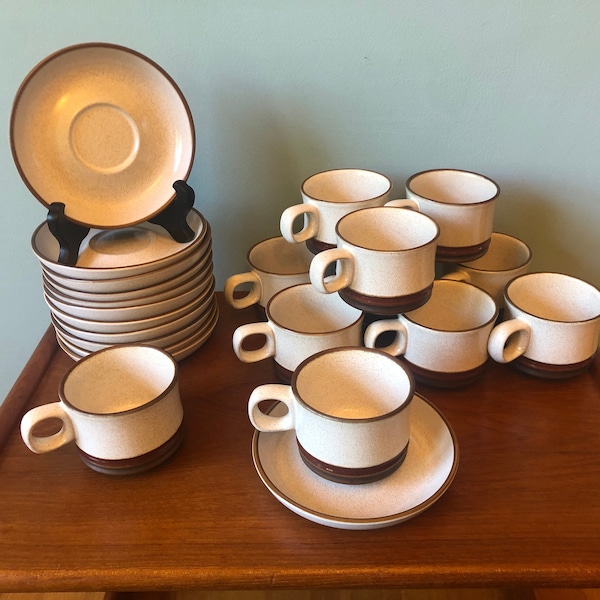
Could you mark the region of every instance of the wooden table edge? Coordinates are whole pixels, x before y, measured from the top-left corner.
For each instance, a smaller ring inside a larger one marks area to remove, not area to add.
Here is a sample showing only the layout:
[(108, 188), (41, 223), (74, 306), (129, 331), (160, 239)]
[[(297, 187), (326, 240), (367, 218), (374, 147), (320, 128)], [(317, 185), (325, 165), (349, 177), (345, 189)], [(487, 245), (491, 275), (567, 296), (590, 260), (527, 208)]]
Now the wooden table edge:
[(43, 335), (28, 361), (3, 402), (0, 406), (0, 452), (18, 421), (23, 414), (40, 382), (44, 376), (59, 347), (56, 340), (54, 328), (50, 325)]

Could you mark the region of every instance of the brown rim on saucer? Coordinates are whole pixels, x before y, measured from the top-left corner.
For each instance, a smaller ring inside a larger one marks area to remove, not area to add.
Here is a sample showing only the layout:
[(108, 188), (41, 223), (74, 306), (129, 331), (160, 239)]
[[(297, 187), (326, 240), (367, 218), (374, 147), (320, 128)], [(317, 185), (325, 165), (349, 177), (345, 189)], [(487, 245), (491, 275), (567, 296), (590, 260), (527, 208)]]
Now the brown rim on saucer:
[(350, 468), (333, 465), (320, 460), (316, 458), (306, 451), (298, 441), (297, 442), (300, 456), (308, 468), (318, 475), (328, 480), (338, 483), (356, 485), (371, 483), (382, 479), (390, 475), (398, 469), (404, 461), (408, 452), (409, 442), (399, 454), (391, 459), (379, 465), (361, 468)]
[(378, 297), (362, 294), (350, 288), (345, 288), (338, 291), (340, 297), (349, 304), (367, 313), (385, 316), (395, 315), (413, 310), (419, 308), (427, 302), (431, 296), (433, 288), (433, 281), (429, 286), (418, 292), (404, 296), (394, 297)]
[(78, 448), (81, 460), (89, 467), (94, 470), (103, 474), (120, 476), (136, 474), (147, 471), (157, 466), (165, 461), (175, 453), (182, 443), (184, 436), (183, 422), (174, 434), (167, 441), (157, 448), (149, 452), (139, 456), (126, 459), (113, 460), (97, 458), (90, 455)]

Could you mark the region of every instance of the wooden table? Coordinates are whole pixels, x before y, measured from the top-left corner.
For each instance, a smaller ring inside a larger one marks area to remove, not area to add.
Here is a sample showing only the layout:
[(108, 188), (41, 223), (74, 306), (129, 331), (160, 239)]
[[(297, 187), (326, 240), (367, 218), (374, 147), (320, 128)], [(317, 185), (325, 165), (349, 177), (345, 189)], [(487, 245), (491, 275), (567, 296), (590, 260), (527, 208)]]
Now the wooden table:
[(73, 444), (46, 455), (33, 455), (19, 438), (18, 421), (27, 408), (55, 400), (59, 381), (72, 362), (56, 345), (49, 329), (0, 410), (0, 591), (55, 591), (227, 589), (417, 587), (600, 587), (600, 361), (598, 354), (589, 372), (571, 380), (545, 381), (523, 375), (508, 367), (491, 363), (482, 381), (463, 390), (418, 389), (448, 417), (460, 446), (460, 464), (453, 485), (439, 501), (416, 518), (385, 529), (351, 532), (315, 524), (289, 511), (270, 494), (257, 475), (251, 459), (252, 428), (246, 413), (247, 398), (256, 385), (275, 380), (271, 363), (241, 364), (232, 352), (231, 333), (241, 323), (257, 320), (254, 310), (233, 311), (218, 294), (222, 318), (207, 344), (180, 364), (181, 390), (185, 412), (185, 439), (182, 447), (167, 463), (143, 475), (119, 478), (98, 474), (83, 465)]

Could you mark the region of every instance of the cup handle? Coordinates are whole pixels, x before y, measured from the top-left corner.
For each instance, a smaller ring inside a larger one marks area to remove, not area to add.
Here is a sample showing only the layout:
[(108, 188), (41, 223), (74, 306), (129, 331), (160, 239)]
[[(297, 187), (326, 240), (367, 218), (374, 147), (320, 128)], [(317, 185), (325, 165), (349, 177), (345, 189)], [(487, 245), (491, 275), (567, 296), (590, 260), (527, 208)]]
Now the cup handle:
[[(227, 302), (233, 307), (237, 309), (243, 309), (255, 304), (259, 301), (262, 291), (262, 284), (260, 278), (253, 272), (247, 272), (231, 276), (227, 279), (224, 288), (224, 295)], [(251, 288), (248, 294), (240, 298), (235, 298), (234, 294), (236, 287), (246, 283), (251, 284)]]
[[(326, 294), (333, 293), (349, 286), (354, 278), (354, 257), (349, 251), (343, 248), (333, 248), (323, 251), (315, 255), (311, 262), (309, 272), (310, 280), (313, 286), (320, 292)], [(335, 275), (328, 275), (327, 272), (330, 266), (337, 261), (339, 261), (337, 266)]]
[[(262, 432), (274, 432), (291, 430), (295, 428), (295, 403), (292, 391), (290, 386), (282, 384), (265, 384), (254, 389), (250, 396), (248, 403), (248, 415), (253, 426), (258, 430)], [(277, 400), (286, 405), (287, 409), (286, 415), (278, 416), (273, 416), (265, 413), (260, 409), (259, 404), (262, 401)]]
[[(59, 401), (33, 408), (24, 415), (21, 421), (20, 428), (22, 438), (27, 447), (33, 452), (39, 454), (50, 452), (74, 440), (76, 436), (74, 427), (69, 417), (62, 407)], [(33, 430), (36, 425), (51, 418), (55, 418), (60, 420), (62, 424), (61, 429), (56, 433), (49, 436), (37, 436), (33, 434)]]
[[(318, 209), (313, 204), (299, 204), (288, 207), (284, 210), (280, 218), (280, 231), (282, 236), (290, 243), (301, 243), (316, 236), (320, 225), (320, 218)], [(296, 233), (293, 230), (295, 220), (303, 214), (306, 218), (302, 229)]]
[(471, 279), (470, 275), (466, 272), (461, 270), (457, 270), (444, 274), (441, 279), (457, 281), (462, 282), (471, 283)]
[(420, 207), (417, 201), (413, 199), (395, 199), (385, 203), (385, 206), (395, 207), (402, 208), (407, 208), (413, 210), (420, 211)]
[(384, 319), (374, 321), (365, 328), (364, 339), (364, 343), (367, 348), (375, 348), (378, 337), (384, 333), (389, 332), (395, 332), (395, 337), (391, 344), (385, 347), (379, 349), (393, 356), (399, 356), (405, 354), (408, 342), (408, 332), (404, 324), (397, 319)]
[[(242, 362), (249, 363), (257, 362), (275, 355), (276, 344), (274, 334), (272, 329), (268, 322), (259, 322), (255, 323), (245, 324), (239, 327), (234, 331), (233, 338), (233, 348), (236, 355)], [(246, 350), (242, 348), (244, 340), (248, 337), (256, 334), (265, 336), (265, 343), (261, 348), (253, 350)]]
[(505, 321), (496, 326), (492, 331), (488, 340), (488, 352), (495, 361), (501, 363), (509, 363), (525, 353), (529, 345), (531, 336), (531, 329), (529, 323), (517, 318)]

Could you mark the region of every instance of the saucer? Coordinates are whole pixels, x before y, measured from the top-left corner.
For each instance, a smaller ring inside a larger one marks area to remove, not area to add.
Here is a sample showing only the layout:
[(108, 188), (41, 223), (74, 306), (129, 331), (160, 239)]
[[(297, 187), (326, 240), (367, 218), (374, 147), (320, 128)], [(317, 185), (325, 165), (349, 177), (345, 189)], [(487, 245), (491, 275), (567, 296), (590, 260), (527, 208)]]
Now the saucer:
[(124, 47), (105, 43), (88, 43), (68, 47), (51, 54), (32, 69), (21, 85), (14, 100), (10, 124), (10, 144), (15, 163), (24, 182), (37, 199), (46, 206), (56, 202), (65, 203), (65, 216), (80, 224), (102, 228), (124, 227), (145, 221), (160, 212), (174, 197), (173, 183), (178, 180), (186, 180), (191, 170), (195, 149), (195, 133), (190, 109), (181, 91), (171, 77), (157, 64), (138, 52)]
[[(341, 529), (363, 530), (387, 527), (407, 520), (421, 513), (431, 506), (446, 492), (457, 472), (459, 455), (456, 437), (448, 422), (438, 409), (419, 394), (414, 395), (411, 410), (411, 435), (408, 452), (404, 463), (395, 473), (377, 482), (355, 486), (335, 483), (321, 478), (306, 467), (299, 456), (294, 431), (270, 433), (254, 432), (252, 450), (254, 464), (261, 479), (269, 491), (285, 506), (293, 512), (315, 523)], [(274, 414), (285, 412), (285, 407), (278, 403), (273, 409)]]

